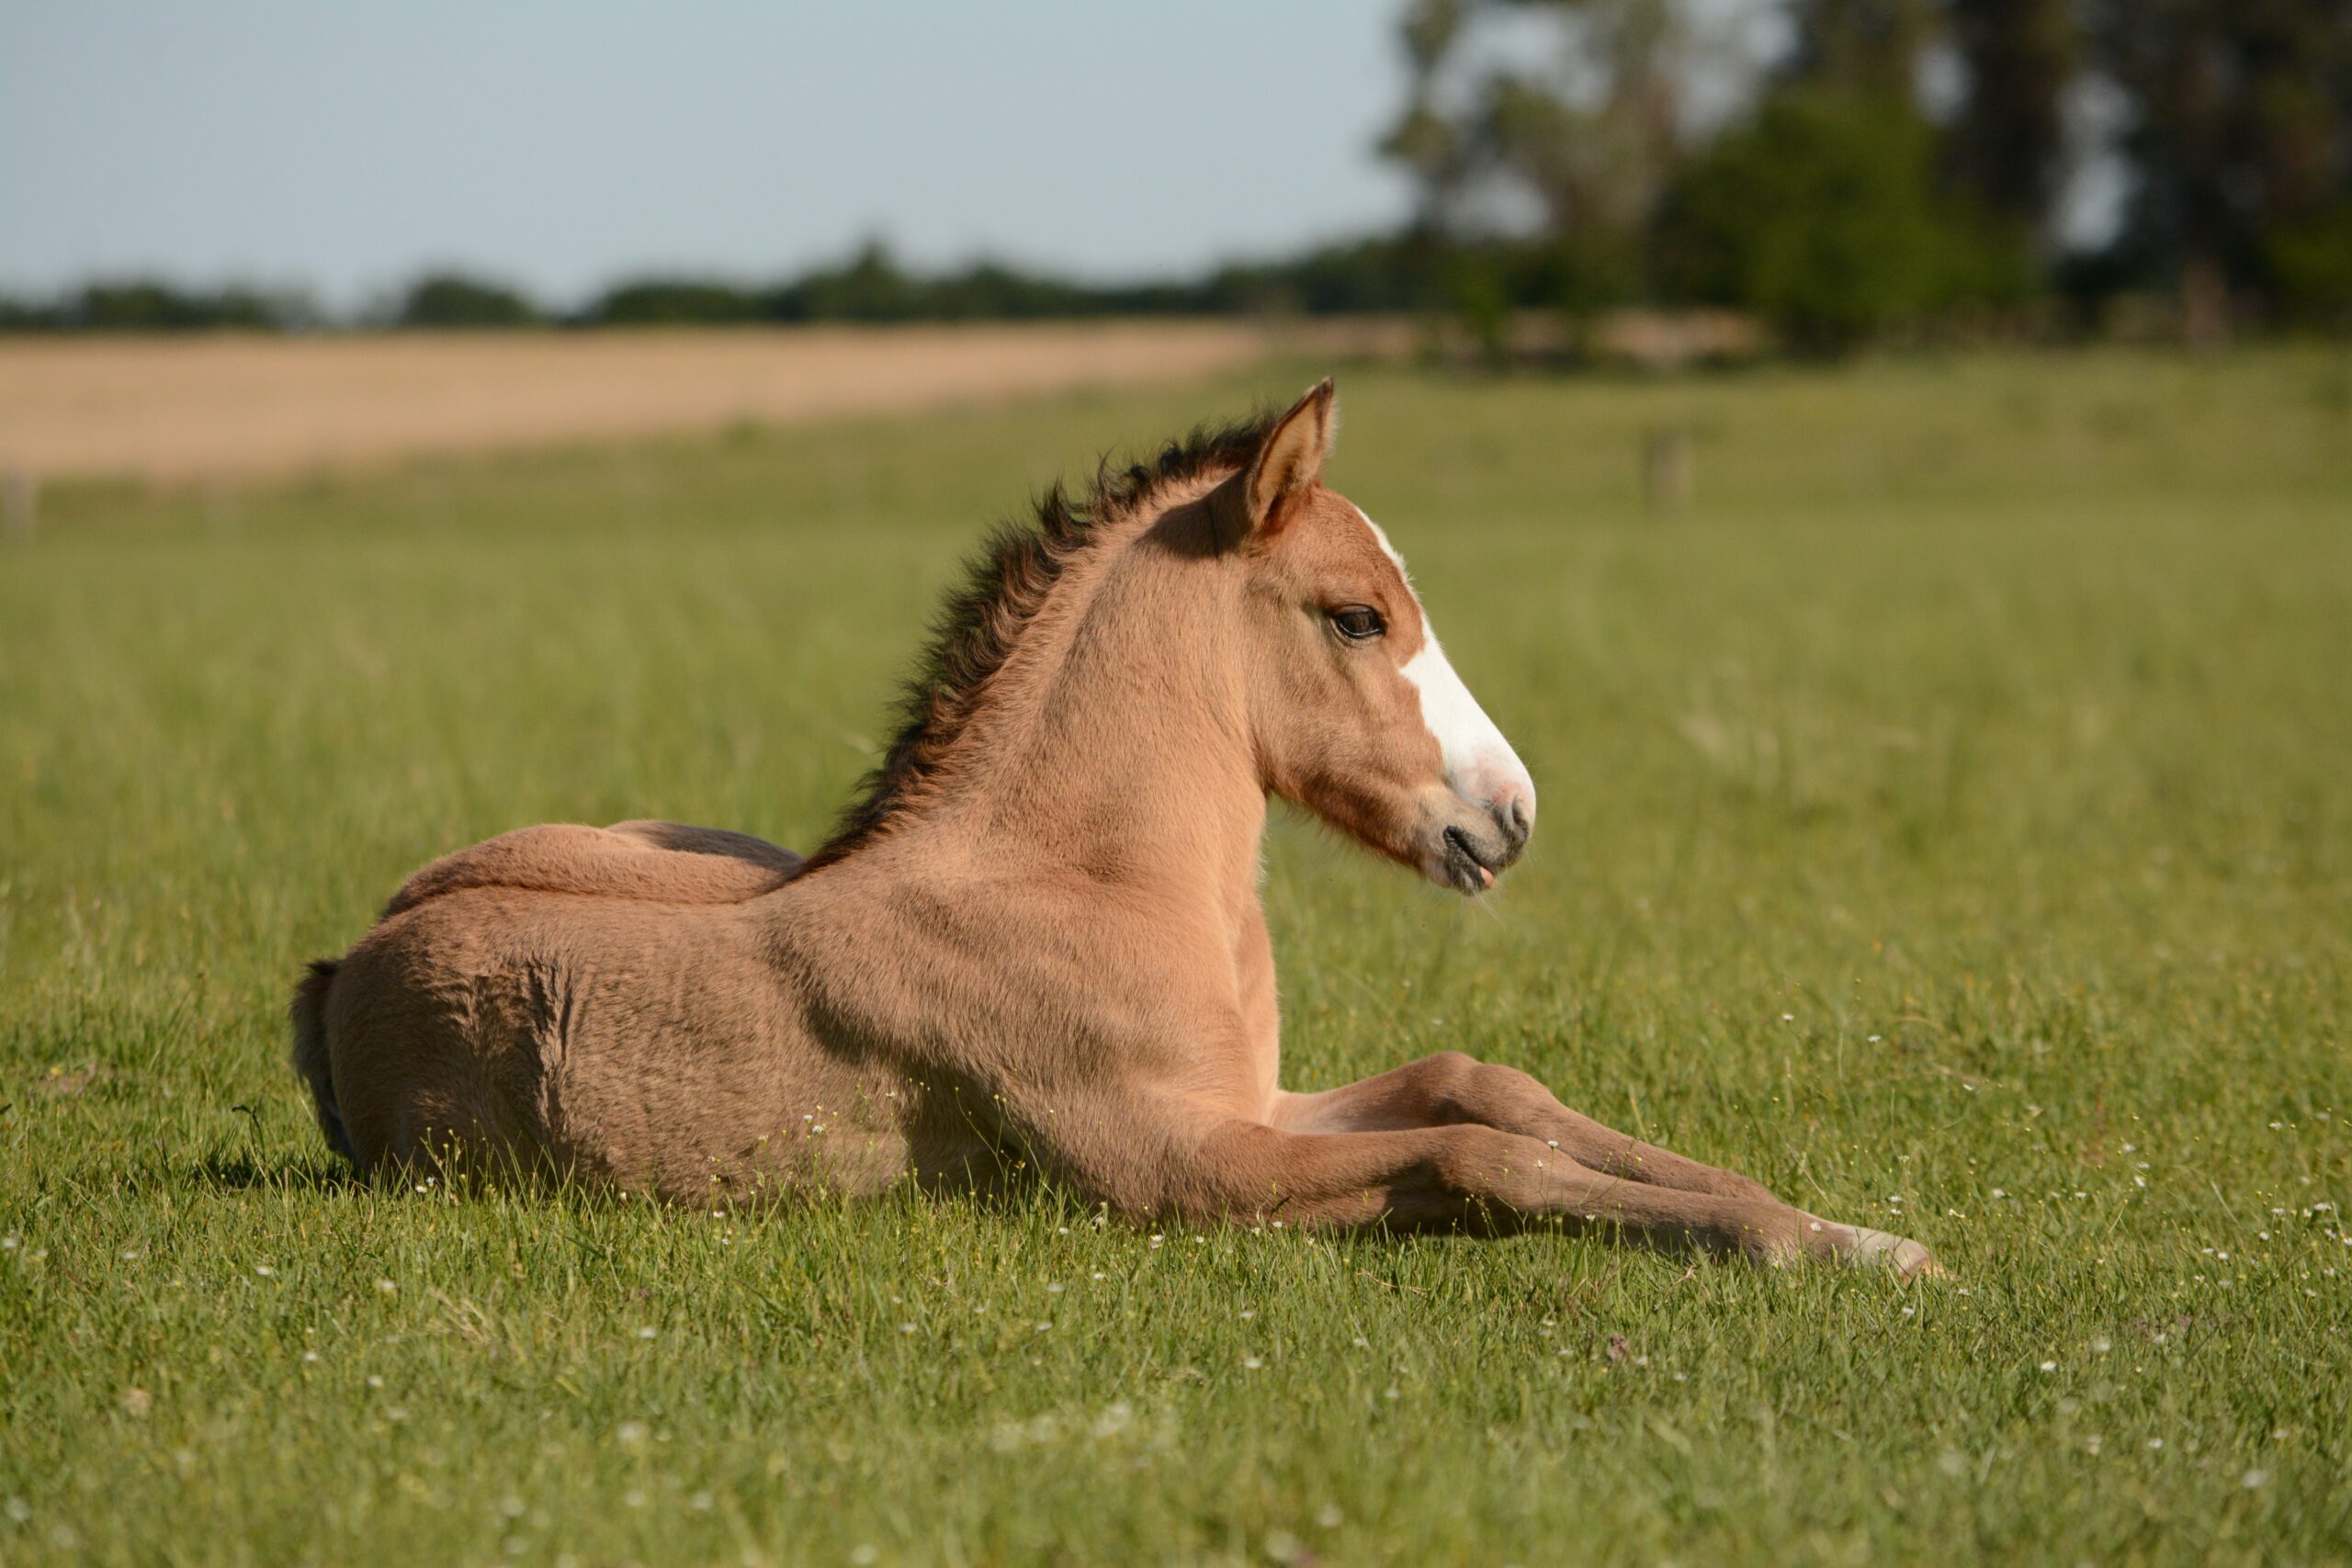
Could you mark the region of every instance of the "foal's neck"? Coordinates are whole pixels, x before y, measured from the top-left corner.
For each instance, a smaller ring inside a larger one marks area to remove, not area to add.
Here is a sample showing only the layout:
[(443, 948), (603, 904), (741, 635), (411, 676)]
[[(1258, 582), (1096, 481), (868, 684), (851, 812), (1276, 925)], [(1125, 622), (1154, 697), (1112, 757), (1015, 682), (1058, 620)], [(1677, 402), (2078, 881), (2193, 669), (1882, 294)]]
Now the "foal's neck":
[(1023, 874), (1060, 875), (1237, 918), (1254, 904), (1266, 802), (1248, 730), (1246, 682), (1224, 628), (1236, 578), (1216, 550), (1204, 507), (1181, 505), (1133, 522), (1073, 565), (1027, 627), (961, 740), (935, 801), (910, 835), (947, 834), (962, 852)]

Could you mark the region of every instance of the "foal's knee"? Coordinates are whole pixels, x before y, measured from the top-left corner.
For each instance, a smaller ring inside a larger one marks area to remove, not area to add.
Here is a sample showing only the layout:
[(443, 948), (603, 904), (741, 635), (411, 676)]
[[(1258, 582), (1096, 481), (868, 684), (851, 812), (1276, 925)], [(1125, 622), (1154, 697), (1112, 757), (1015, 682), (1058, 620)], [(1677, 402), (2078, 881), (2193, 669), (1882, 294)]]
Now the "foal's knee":
[(1465, 1053), (1451, 1049), (1424, 1059), (1419, 1067), (1425, 1108), (1438, 1123), (1476, 1121), (1471, 1106), (1476, 1080), (1484, 1065)]
[(1425, 1060), (1428, 1103), (1435, 1120), (1445, 1123), (1494, 1123), (1500, 1118), (1553, 1103), (1553, 1096), (1539, 1081), (1517, 1068), (1485, 1062), (1460, 1051), (1446, 1051)]

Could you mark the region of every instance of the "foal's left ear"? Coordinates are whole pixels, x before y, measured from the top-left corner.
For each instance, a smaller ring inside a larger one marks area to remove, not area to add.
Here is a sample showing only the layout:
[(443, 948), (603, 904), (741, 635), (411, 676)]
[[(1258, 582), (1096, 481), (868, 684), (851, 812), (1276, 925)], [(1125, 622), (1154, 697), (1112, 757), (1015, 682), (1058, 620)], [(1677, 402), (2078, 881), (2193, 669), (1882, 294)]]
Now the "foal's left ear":
[(1241, 477), (1239, 498), (1244, 515), (1239, 531), (1246, 537), (1261, 540), (1270, 538), (1283, 525), (1295, 502), (1316, 484), (1330, 447), (1335, 429), (1336, 396), (1333, 381), (1328, 377), (1306, 393), (1274, 425)]

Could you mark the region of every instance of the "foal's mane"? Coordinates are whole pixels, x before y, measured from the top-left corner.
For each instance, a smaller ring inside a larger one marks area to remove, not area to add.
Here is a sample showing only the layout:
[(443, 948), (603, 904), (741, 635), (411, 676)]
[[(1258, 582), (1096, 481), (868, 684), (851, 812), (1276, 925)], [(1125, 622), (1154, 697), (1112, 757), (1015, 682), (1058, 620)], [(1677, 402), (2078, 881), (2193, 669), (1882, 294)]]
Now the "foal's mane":
[(898, 730), (881, 762), (862, 779), (830, 839), (807, 863), (811, 870), (842, 858), (888, 828), (936, 775), (974, 715), (984, 705), (992, 677), (1004, 666), (1067, 568), (1102, 540), (1111, 525), (1133, 514), (1171, 487), (1246, 467), (1272, 430), (1276, 415), (1265, 412), (1230, 424), (1200, 426), (1165, 446), (1152, 460), (1119, 468), (1106, 456), (1086, 494), (1074, 499), (1058, 479), (1035, 502), (1033, 520), (997, 524), (934, 616), (925, 649), (897, 705)]

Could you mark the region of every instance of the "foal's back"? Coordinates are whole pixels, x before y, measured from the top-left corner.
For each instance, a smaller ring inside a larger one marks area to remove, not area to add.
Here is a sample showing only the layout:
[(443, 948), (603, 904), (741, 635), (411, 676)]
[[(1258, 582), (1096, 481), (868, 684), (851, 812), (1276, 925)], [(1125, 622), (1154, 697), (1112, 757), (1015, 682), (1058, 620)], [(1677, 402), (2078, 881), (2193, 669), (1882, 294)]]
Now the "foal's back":
[(599, 828), (575, 824), (541, 825), (510, 831), (441, 858), (413, 875), (388, 904), (386, 919), (430, 899), (471, 888), (494, 887), (690, 905), (735, 903), (773, 890), (800, 873), (804, 858), (752, 835), (664, 821), (637, 820)]

